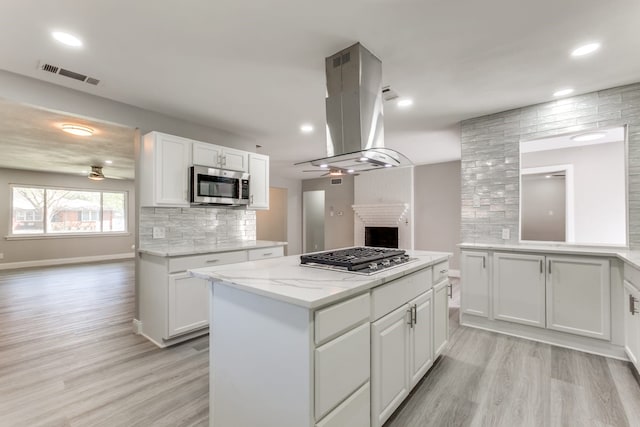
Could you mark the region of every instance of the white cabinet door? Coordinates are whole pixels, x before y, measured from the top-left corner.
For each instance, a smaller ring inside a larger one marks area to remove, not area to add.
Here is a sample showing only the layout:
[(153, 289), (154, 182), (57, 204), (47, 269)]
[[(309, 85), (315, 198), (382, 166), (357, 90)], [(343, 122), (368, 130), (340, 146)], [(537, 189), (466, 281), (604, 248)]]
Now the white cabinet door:
[(410, 320), (409, 305), (406, 304), (371, 324), (371, 426), (376, 427), (381, 426), (402, 402), (409, 392), (408, 377), (409, 353), (409, 332), (408, 321)]
[(267, 156), (253, 153), (249, 153), (250, 194), (249, 209), (265, 210), (269, 210), (269, 157)]
[(410, 337), (409, 338), (410, 351), (409, 376), (409, 389), (413, 388), (420, 380), (433, 364), (433, 297), (433, 290), (429, 291), (409, 302), (410, 308), (414, 311), (413, 315), (414, 319), (413, 324), (409, 326)]
[(199, 142), (193, 142), (193, 165), (205, 166), (213, 168), (220, 168), (221, 152), (221, 147), (216, 145)]
[(461, 286), (461, 309), (464, 314), (470, 314), (483, 317), (488, 317), (489, 309), (489, 284), (488, 261), (488, 252), (465, 251), (461, 253), (461, 265), (462, 269)]
[(448, 343), (449, 333), (449, 297), (448, 293), (449, 285), (449, 280), (444, 280), (433, 287), (434, 296), (433, 297), (433, 310), (434, 314), (433, 319), (433, 333), (434, 341), (433, 345), (434, 351), (434, 360), (442, 353)]
[(161, 206), (184, 207), (189, 206), (188, 193), (188, 171), (191, 161), (193, 141), (183, 138), (156, 132), (152, 132), (144, 136), (143, 149), (141, 155), (141, 186), (143, 190), (140, 199), (141, 206)]
[(225, 147), (222, 150), (221, 168), (223, 169), (230, 170), (246, 172), (248, 171), (248, 152), (233, 149)]
[(168, 292), (168, 334), (167, 338), (209, 326), (209, 305), (208, 282), (198, 278), (191, 277), (187, 272), (169, 275)]
[(625, 335), (625, 351), (631, 362), (635, 365), (636, 369), (640, 368), (640, 308), (640, 292), (632, 284), (625, 280), (624, 283), (624, 313)]
[(571, 257), (549, 256), (547, 260), (547, 280), (546, 284), (547, 326), (550, 329), (607, 340), (610, 340), (610, 275), (609, 260), (585, 257)]
[(544, 328), (546, 324), (545, 317), (545, 257), (538, 255), (503, 253), (494, 253), (493, 258), (492, 283), (493, 289), (493, 315), (496, 319)]

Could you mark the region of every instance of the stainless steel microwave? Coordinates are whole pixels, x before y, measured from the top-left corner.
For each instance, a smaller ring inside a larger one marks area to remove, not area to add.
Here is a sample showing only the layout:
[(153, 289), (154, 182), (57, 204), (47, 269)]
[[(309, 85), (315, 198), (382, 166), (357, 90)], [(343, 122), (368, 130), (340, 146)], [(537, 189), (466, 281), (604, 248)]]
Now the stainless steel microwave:
[(211, 168), (204, 166), (192, 166), (190, 169), (190, 203), (193, 205), (230, 205), (234, 206), (245, 205), (249, 204), (249, 174), (244, 172), (233, 171)]

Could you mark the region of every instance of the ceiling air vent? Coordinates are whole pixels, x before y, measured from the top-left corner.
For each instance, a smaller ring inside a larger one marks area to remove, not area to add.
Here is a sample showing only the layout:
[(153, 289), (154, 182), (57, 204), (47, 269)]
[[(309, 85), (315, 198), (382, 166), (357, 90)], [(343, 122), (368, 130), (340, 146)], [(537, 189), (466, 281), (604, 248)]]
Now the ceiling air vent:
[(389, 86), (384, 86), (382, 89), (383, 99), (386, 101), (390, 101), (399, 97), (399, 95)]
[(40, 63), (38, 68), (44, 71), (66, 77), (83, 82), (96, 86), (100, 83), (100, 80), (96, 78), (87, 76), (87, 75), (66, 69), (47, 63)]

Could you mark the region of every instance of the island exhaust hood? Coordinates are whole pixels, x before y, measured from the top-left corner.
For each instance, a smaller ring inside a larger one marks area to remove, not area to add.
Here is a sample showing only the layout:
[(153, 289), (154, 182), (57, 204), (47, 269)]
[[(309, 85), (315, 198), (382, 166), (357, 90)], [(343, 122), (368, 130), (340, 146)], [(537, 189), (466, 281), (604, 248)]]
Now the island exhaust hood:
[(384, 146), (382, 74), (382, 63), (379, 59), (359, 43), (357, 43), (325, 59), (327, 93), (326, 102), (326, 145), (327, 157), (297, 164), (310, 164), (330, 172), (334, 175), (348, 174), (388, 167), (407, 166), (412, 164), (404, 155)]

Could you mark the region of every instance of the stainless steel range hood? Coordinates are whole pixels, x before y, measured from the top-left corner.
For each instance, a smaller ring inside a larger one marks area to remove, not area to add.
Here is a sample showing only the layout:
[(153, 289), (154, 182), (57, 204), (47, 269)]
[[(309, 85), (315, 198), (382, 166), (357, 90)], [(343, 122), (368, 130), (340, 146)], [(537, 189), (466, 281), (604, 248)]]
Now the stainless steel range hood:
[(383, 107), (382, 84), (382, 64), (379, 59), (359, 43), (357, 43), (325, 59), (327, 86), (326, 111), (327, 129), (327, 157), (310, 161), (305, 163), (328, 170), (346, 173), (352, 173), (388, 167), (412, 165), (404, 155), (384, 147)]

